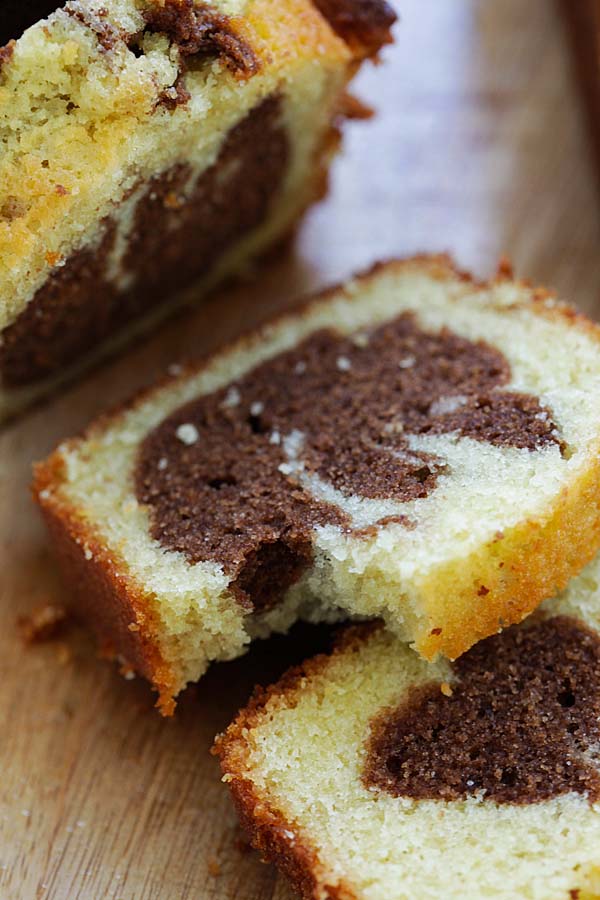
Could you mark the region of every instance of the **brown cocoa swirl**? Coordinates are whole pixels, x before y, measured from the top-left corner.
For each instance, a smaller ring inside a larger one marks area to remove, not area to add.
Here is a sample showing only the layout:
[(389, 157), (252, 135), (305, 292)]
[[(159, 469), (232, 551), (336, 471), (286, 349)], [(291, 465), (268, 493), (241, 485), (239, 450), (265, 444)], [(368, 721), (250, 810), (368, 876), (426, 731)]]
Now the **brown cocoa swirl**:
[[(366, 334), (347, 338), (329, 330), (317, 331), (294, 349), (263, 362), (229, 387), (200, 398), (177, 410), (147, 436), (140, 448), (135, 474), (136, 497), (149, 508), (152, 535), (164, 548), (182, 552), (190, 563), (214, 559), (231, 576), (241, 601), (257, 610), (273, 605), (311, 562), (312, 531), (316, 525), (333, 524), (349, 529), (352, 523), (340, 507), (315, 498), (297, 479), (286, 456), (287, 437), (301, 436), (300, 457), (305, 469), (343, 494), (375, 499), (386, 498), (402, 503), (427, 496), (435, 489), (439, 474), (445, 470), (445, 461), (434, 454), (410, 451), (407, 434), (436, 435), (452, 433), (499, 446), (534, 450), (559, 443), (553, 418), (534, 396), (499, 389), (510, 380), (509, 364), (500, 352), (483, 342), (471, 342), (445, 329), (438, 333), (426, 333), (408, 312)], [(177, 436), (181, 425), (189, 428), (195, 441), (187, 443)]]
[(588, 796), (590, 803), (600, 799), (600, 775), (594, 760), (600, 736), (600, 640), (598, 634), (575, 619), (559, 616), (524, 626), (515, 626), (476, 645), (453, 665), (456, 682), (452, 684), (450, 697), (443, 694), (438, 683), (415, 689), (399, 708), (387, 711), (374, 721), (363, 778), (364, 784), (395, 796), (423, 800), (455, 801), (476, 795), (497, 803), (526, 804), (544, 801), (572, 792)]
[(96, 33), (102, 46), (108, 50), (121, 41), (125, 42), (137, 53), (141, 53), (141, 44), (144, 33), (160, 32), (165, 34), (179, 50), (182, 58), (201, 58), (220, 57), (231, 70), (240, 75), (249, 76), (258, 72), (259, 63), (251, 46), (238, 34), (230, 18), (207, 5), (189, 0), (167, 0), (163, 3), (150, 6), (142, 12), (147, 27), (139, 34), (126, 34), (111, 24), (105, 8), (93, 13), (86, 3), (69, 0), (3, 0), (0, 16), (0, 47), (19, 38), (26, 29), (62, 8)]
[(218, 259), (247, 233), (264, 222), (281, 187), (289, 159), (289, 139), (281, 123), (282, 101), (274, 95), (259, 103), (225, 138), (217, 162), (201, 174), (190, 194), (186, 189), (191, 173), (188, 165), (181, 164), (149, 181), (137, 208), (122, 267), (132, 286), (122, 290), (106, 273), (117, 236), (115, 220), (109, 218), (99, 244), (76, 252), (61, 266), (56, 268), (13, 324), (3, 331), (0, 349), (0, 375), (5, 386), (16, 387), (37, 383), (86, 355), (90, 350), (176, 293), (211, 271)]
[(143, 13), (146, 24), (146, 31), (164, 33), (178, 49), (183, 59), (214, 57), (220, 57), (235, 74), (247, 77), (256, 73), (259, 68), (259, 62), (251, 46), (236, 31), (230, 18), (207, 5), (189, 0), (166, 0), (161, 4), (148, 7)]

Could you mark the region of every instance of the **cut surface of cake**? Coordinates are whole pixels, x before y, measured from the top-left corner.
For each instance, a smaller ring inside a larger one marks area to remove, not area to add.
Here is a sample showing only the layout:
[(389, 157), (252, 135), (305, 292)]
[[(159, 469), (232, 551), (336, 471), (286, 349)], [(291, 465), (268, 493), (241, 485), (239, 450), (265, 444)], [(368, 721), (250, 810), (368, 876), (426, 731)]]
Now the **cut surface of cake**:
[(547, 293), (512, 280), (505, 272), (489, 284), (477, 283), (438, 256), (386, 263), (279, 318), (152, 389), (92, 425), (83, 437), (63, 443), (36, 471), (35, 492), (80, 605), (106, 644), (154, 682), (165, 703), (189, 681), (199, 678), (210, 660), (231, 658), (242, 652), (252, 637), (287, 628), (296, 618), (378, 617), (426, 657), (457, 657), (477, 641), (524, 617), (584, 567), (600, 545), (600, 341), (598, 328)]
[(251, 260), (286, 238), (304, 210), (324, 193), (328, 165), (337, 145), (337, 126), (343, 113), (345, 86), (363, 59), (389, 40), (394, 14), (384, 1), (268, 0), (72, 0), (62, 3), (3, 3), (0, 31), (0, 262), (0, 420), (72, 374), (156, 322), (178, 303), (198, 298), (218, 282), (243, 270)]
[(426, 663), (389, 632), (372, 624), (347, 627), (332, 654), (313, 658), (255, 697), (216, 744), (225, 778), (254, 846), (281, 868), (306, 900), (436, 900), (440, 898), (558, 900), (591, 900), (600, 896), (600, 562), (598, 558), (555, 599), (545, 602), (529, 619), (477, 644), (456, 662)]

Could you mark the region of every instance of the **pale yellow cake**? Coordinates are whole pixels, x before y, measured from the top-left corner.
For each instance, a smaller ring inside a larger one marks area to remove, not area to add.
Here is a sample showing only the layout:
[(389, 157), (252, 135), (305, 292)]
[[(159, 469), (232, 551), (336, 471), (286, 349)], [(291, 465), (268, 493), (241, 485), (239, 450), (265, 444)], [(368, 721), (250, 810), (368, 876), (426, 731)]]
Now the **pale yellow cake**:
[(369, 625), (348, 628), (331, 655), (313, 658), (255, 697), (216, 744), (224, 775), (254, 846), (286, 873), (305, 900), (576, 900), (600, 898), (600, 560), (596, 559), (558, 598), (547, 602), (528, 620), (478, 644), (455, 663), (427, 664), (390, 633)]
[(0, 144), (0, 420), (153, 323), (183, 299), (196, 300), (219, 281), (234, 274), (289, 234), (302, 211), (325, 191), (327, 166), (337, 145), (337, 126), (344, 112), (346, 85), (362, 60), (389, 40), (394, 14), (383, 0), (364, 5), (354, 0), (211, 0), (78, 0), (23, 3), (6, 0), (0, 24)]

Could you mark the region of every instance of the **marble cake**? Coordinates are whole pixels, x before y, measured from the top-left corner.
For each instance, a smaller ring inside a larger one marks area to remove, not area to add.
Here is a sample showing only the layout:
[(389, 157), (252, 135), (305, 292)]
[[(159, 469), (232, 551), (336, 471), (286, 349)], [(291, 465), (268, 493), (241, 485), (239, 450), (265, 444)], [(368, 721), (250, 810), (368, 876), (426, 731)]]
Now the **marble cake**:
[(199, 678), (210, 661), (242, 654), (251, 638), (287, 628), (296, 618), (382, 617), (389, 628), (425, 657), (457, 657), (475, 642), (524, 617), (564, 585), (592, 558), (600, 544), (600, 333), (597, 327), (545, 292), (514, 281), (506, 271), (490, 284), (480, 284), (455, 270), (446, 258), (430, 257), (387, 263), (274, 321), (152, 389), (90, 426), (83, 436), (64, 443), (36, 471), (35, 490), (81, 610), (95, 628), (104, 646), (154, 682), (166, 712), (185, 683)]
[(558, 598), (545, 602), (531, 618), (477, 644), (456, 662), (427, 664), (390, 633), (371, 624), (349, 627), (330, 656), (315, 657), (254, 698), (216, 745), (225, 777), (254, 845), (282, 868), (306, 900), (430, 900), (478, 899), (593, 900), (600, 896), (600, 598), (600, 559), (596, 559)]
[(389, 40), (394, 14), (383, 0), (171, 0), (31, 0), (3, 0), (0, 27), (0, 420), (153, 324), (179, 301), (195, 299), (288, 235), (302, 212), (325, 191), (327, 167), (337, 145), (337, 125), (344, 111), (345, 86), (362, 61)]

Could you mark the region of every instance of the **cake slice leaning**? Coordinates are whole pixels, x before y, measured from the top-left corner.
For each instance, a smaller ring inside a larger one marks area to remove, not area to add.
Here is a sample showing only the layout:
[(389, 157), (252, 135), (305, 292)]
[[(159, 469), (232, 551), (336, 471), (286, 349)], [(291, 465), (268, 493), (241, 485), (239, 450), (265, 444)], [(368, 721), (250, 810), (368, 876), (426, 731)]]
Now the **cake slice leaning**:
[(0, 421), (161, 320), (177, 304), (196, 301), (219, 282), (235, 275), (290, 234), (304, 210), (325, 193), (329, 163), (339, 143), (338, 127), (348, 106), (344, 91), (362, 61), (389, 41), (394, 14), (384, 0), (277, 0), (43, 0), (21, 3), (3, 0), (0, 22)]
[(529, 898), (533, 900), (591, 900), (600, 895), (600, 562), (598, 558), (556, 599), (546, 602), (529, 619), (477, 644), (456, 662), (427, 664), (384, 628), (368, 624), (347, 628), (331, 655), (313, 658), (266, 690), (260, 690), (216, 744), (226, 782), (254, 846), (279, 866), (306, 900), (464, 900)]
[(160, 691), (164, 709), (186, 682), (197, 679), (211, 661), (241, 654), (252, 637), (287, 628), (296, 618), (383, 617), (390, 629), (426, 657), (457, 657), (477, 641), (524, 617), (588, 563), (600, 544), (600, 331), (544, 291), (532, 289), (504, 275), (483, 285), (456, 271), (445, 258), (431, 257), (384, 264), (255, 331), (91, 425), (84, 436), (64, 443), (36, 470), (35, 491), (80, 608), (107, 647), (149, 678)]

